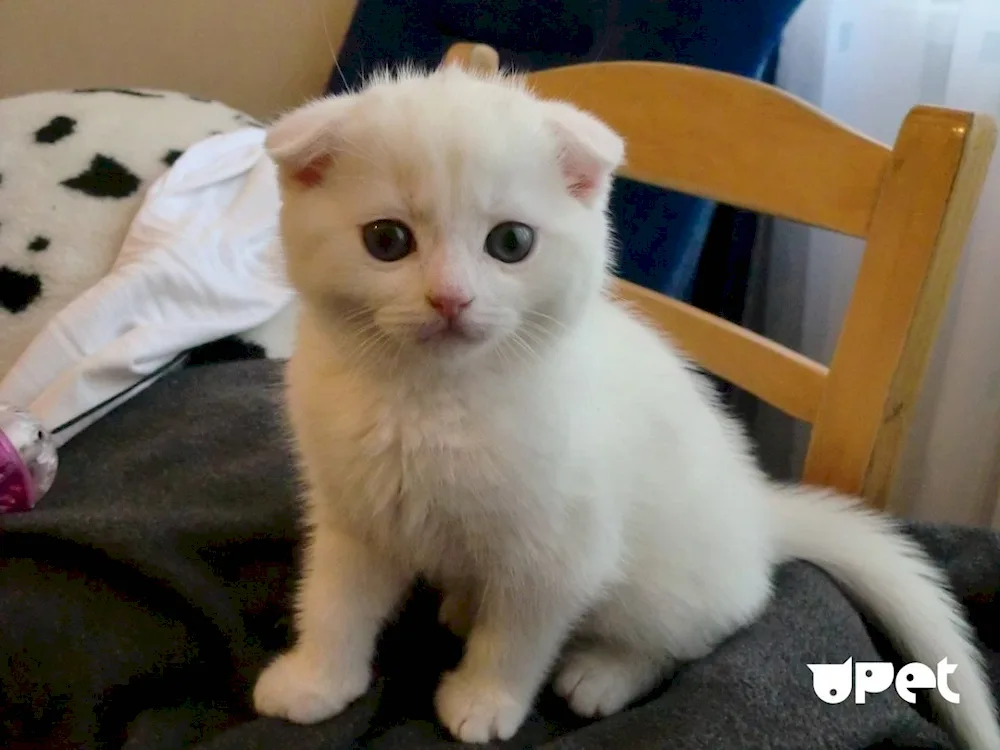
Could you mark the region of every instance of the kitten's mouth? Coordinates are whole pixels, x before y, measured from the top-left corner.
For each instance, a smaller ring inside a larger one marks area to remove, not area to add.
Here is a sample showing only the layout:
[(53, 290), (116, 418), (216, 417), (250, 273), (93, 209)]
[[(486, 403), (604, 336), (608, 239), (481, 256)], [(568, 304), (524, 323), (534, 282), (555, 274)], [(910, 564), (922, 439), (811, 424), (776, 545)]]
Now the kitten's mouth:
[(482, 333), (462, 322), (452, 319), (439, 319), (422, 325), (418, 330), (417, 338), (422, 343), (445, 342), (453, 343), (474, 342), (482, 339)]

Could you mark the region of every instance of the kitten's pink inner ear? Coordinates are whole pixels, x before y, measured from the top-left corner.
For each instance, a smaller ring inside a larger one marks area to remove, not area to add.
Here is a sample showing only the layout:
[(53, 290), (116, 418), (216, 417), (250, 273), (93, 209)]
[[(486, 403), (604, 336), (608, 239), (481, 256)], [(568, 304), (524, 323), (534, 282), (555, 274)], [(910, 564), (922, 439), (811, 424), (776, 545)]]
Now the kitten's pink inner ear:
[(599, 182), (600, 172), (598, 165), (587, 159), (585, 155), (575, 153), (567, 149), (561, 155), (561, 165), (567, 189), (572, 196), (583, 201), (592, 195)]
[(600, 189), (606, 185), (615, 169), (621, 164), (624, 158), (624, 141), (620, 136), (596, 117), (561, 102), (551, 102), (549, 121), (555, 132), (559, 146), (558, 161), (568, 192), (575, 198), (585, 203), (590, 201)]
[(266, 140), (266, 147), (269, 154), (284, 174), (293, 182), (305, 188), (315, 187), (321, 183), (332, 164), (340, 142), (340, 133), (345, 119), (354, 101), (350, 95), (318, 100), (293, 111), (282, 117), (269, 128)]
[(332, 159), (332, 155), (325, 154), (316, 157), (309, 162), (304, 166), (291, 172), (291, 179), (302, 186), (307, 188), (311, 188), (320, 184), (323, 180), (326, 169), (330, 166)]

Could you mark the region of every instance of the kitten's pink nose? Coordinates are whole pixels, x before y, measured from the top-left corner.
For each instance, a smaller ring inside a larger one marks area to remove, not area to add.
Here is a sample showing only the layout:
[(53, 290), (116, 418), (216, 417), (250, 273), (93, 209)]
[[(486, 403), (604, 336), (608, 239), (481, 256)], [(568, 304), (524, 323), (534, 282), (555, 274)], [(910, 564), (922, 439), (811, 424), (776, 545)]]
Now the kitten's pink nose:
[(440, 314), (444, 319), (453, 320), (472, 303), (473, 299), (464, 295), (447, 293), (449, 294), (427, 294), (427, 303)]

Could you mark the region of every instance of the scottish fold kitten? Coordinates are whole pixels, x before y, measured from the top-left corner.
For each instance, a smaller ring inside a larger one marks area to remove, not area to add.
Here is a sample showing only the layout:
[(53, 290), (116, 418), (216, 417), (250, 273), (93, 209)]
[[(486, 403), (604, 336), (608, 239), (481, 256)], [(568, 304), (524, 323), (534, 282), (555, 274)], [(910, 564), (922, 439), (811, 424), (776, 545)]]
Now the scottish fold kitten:
[(484, 77), (448, 67), (428, 74), (408, 71), (376, 78), (360, 92), (314, 102), (281, 118), (268, 133), (267, 146), (279, 167), (283, 198), (281, 222), (289, 273), (303, 300), (296, 346), (287, 374), (287, 399), (306, 484), (309, 534), (297, 610), (297, 643), (261, 674), (253, 695), (258, 712), (306, 724), (334, 716), (367, 689), (376, 637), (419, 573), (445, 590), (441, 619), (468, 636), (463, 660), (438, 687), (435, 703), (441, 722), (461, 741), (481, 742), (514, 735), (548, 676), (575, 712), (587, 717), (610, 715), (642, 695), (684, 661), (698, 659), (757, 617), (770, 600), (775, 566), (794, 557), (816, 562), (873, 611), (908, 654), (931, 666), (944, 657), (959, 665), (949, 684), (962, 696), (958, 706), (938, 699), (938, 708), (970, 748), (1000, 748), (993, 702), (966, 625), (939, 572), (887, 519), (825, 492), (776, 487), (758, 471), (742, 432), (713, 400), (709, 389), (661, 336), (608, 296), (613, 256), (606, 209), (613, 171), (624, 160), (624, 141), (600, 120), (565, 103), (537, 99), (514, 78)]

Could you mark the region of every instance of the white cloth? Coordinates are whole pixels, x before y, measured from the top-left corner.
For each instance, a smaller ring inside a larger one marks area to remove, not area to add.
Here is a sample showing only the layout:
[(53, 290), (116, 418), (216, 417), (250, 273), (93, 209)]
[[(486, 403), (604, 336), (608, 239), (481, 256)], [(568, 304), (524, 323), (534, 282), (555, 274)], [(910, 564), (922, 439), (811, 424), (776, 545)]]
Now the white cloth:
[(124, 400), (132, 396), (183, 361), (184, 353), (196, 346), (248, 330), (272, 318), (293, 301), (293, 293), (284, 275), (278, 236), (279, 197), (275, 167), (263, 148), (265, 132), (257, 127), (211, 137), (190, 147), (149, 189), (109, 274), (55, 315), (0, 382), (0, 401), (28, 409), (63, 443)]

